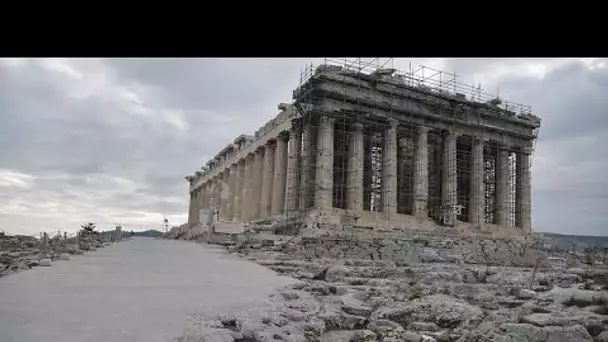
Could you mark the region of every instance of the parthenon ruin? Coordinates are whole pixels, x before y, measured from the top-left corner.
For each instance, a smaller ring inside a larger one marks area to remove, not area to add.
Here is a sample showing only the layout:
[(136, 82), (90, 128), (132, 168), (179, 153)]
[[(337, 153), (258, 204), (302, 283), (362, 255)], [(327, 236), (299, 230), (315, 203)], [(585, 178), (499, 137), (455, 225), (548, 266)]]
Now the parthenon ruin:
[(194, 174), (186, 177), (190, 184), (190, 208), (188, 222), (192, 224), (209, 220), (241, 223), (267, 221), (314, 227), (361, 227), (376, 230), (423, 230), (446, 229), (523, 234), (531, 232), (531, 171), (532, 154), (540, 123), (529, 107), (501, 100), (483, 93), (477, 88), (458, 83), (455, 75), (423, 67), (413, 70), (401, 71), (381, 65), (363, 64), (359, 62), (327, 62), (323, 65), (307, 67), (293, 95), (293, 102), (279, 105), (280, 113), (252, 135), (240, 135)]

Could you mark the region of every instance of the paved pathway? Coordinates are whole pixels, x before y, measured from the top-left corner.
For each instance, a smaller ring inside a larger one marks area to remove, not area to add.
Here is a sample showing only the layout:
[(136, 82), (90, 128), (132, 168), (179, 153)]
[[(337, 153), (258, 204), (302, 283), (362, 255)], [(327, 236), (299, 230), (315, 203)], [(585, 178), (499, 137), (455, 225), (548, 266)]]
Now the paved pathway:
[(191, 318), (200, 315), (214, 315), (244, 305), (261, 305), (272, 291), (291, 282), (290, 278), (282, 277), (263, 267), (228, 254), (216, 246), (201, 245), (191, 242), (137, 238), (78, 256), (72, 256), (71, 260), (54, 262), (52, 267), (46, 268), (39, 267), (31, 270), (0, 278), (0, 341), (5, 342), (165, 342), (181, 334)]

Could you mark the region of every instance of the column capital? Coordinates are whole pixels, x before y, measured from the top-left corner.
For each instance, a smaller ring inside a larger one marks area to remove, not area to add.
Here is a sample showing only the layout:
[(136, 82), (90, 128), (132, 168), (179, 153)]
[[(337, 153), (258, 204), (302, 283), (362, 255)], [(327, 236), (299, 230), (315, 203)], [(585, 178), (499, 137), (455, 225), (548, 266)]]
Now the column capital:
[(297, 132), (301, 131), (302, 127), (302, 119), (300, 118), (295, 118), (291, 119), (291, 125), (290, 132), (295, 130)]
[(390, 128), (395, 128), (399, 125), (400, 121), (394, 118), (387, 118), (387, 122)]
[(512, 148), (511, 147), (508, 143), (503, 142), (499, 142), (498, 141), (497, 146), (498, 151), (508, 151)]
[(351, 126), (353, 131), (359, 132), (363, 130), (364, 126), (362, 123), (358, 122), (354, 122)]
[(445, 139), (448, 140), (453, 140), (457, 139), (458, 135), (456, 132), (448, 130), (445, 134)]
[(426, 126), (418, 126), (418, 132), (421, 134), (427, 134), (431, 129), (430, 127)]
[(471, 141), (475, 143), (484, 143), (487, 141), (489, 141), (489, 139), (487, 136), (483, 135), (475, 135), (471, 136)]
[(329, 123), (333, 124), (334, 123), (336, 119), (334, 117), (326, 115), (322, 115), (324, 116), (321, 116), (321, 120), (325, 120), (328, 124)]
[(291, 128), (290, 131), (282, 131), (279, 133), (277, 135), (275, 139), (275, 140), (279, 140), (288, 141), (289, 139)]
[(272, 140), (268, 140), (264, 145), (265, 148), (272, 148), (276, 147), (276, 140), (274, 139), (270, 139)]
[(289, 130), (288, 135), (288, 139), (291, 140), (293, 139), (294, 140), (298, 139), (299, 136), (301, 136), (302, 131), (301, 127), (296, 127), (292, 126)]
[(533, 148), (530, 146), (519, 146), (519, 152), (525, 155), (531, 155), (533, 152)]

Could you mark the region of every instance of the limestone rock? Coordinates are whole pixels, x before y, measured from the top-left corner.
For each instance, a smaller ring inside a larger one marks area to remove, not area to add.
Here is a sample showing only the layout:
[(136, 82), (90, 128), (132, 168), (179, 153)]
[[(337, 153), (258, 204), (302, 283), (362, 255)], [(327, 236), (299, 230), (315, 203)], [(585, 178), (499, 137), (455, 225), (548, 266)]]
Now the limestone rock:
[(555, 302), (561, 303), (574, 302), (580, 305), (587, 303), (586, 306), (591, 305), (597, 302), (602, 301), (608, 300), (608, 292), (602, 292), (587, 290), (582, 290), (575, 288), (555, 288), (550, 291), (543, 293), (537, 297), (539, 301), (545, 299), (550, 299)]
[(350, 296), (346, 296), (342, 298), (342, 310), (347, 313), (358, 316), (368, 317), (371, 313), (372, 309), (370, 307), (366, 306), (360, 301)]
[(403, 338), (402, 341), (411, 342), (437, 342), (435, 338), (431, 337), (432, 336), (418, 334), (414, 332), (408, 331), (403, 334)]
[(535, 298), (537, 294), (535, 291), (527, 289), (522, 289), (518, 292), (520, 293), (516, 296), (520, 299), (530, 299)]
[(465, 302), (443, 295), (433, 295), (422, 298), (419, 302), (412, 302), (412, 317), (417, 321), (433, 321), (441, 327), (450, 328), (454, 328), (463, 325), (476, 324), (482, 321), (483, 312), (479, 307), (473, 306)]
[(373, 342), (378, 341), (377, 336), (377, 334), (370, 330), (360, 330), (355, 332), (354, 336), (351, 338), (351, 342)]
[(399, 323), (403, 325), (407, 325), (411, 322), (412, 308), (410, 307), (402, 307), (398, 308), (382, 308), (378, 310), (373, 313), (371, 319), (379, 321), (386, 321), (386, 320)]
[(580, 325), (573, 325), (575, 326), (563, 327), (547, 327), (543, 328), (543, 331), (546, 335), (546, 342), (593, 342), (593, 339), (584, 327)]
[(436, 324), (432, 322), (412, 322), (409, 326), (409, 328), (415, 331), (423, 331), (434, 332), (439, 331), (439, 326)]
[(553, 326), (541, 328), (528, 324), (522, 323), (524, 324), (504, 324), (500, 326), (493, 341), (510, 342), (528, 341), (535, 342), (593, 342), (592, 338), (582, 325), (577, 325), (566, 327), (559, 327)]
[(347, 329), (351, 330), (361, 328), (364, 326), (366, 320), (365, 317), (357, 316), (341, 312), (339, 309), (328, 308), (318, 316), (324, 321), (327, 328), (342, 329)]
[(599, 342), (608, 342), (608, 330), (606, 330), (602, 332), (596, 337), (596, 341)]
[(412, 301), (400, 307), (384, 308), (378, 310), (372, 314), (372, 319), (388, 319), (406, 326), (413, 321), (435, 322), (439, 327), (450, 328), (455, 328), (459, 326), (475, 325), (483, 320), (483, 312), (479, 307), (471, 305), (465, 302), (446, 295), (432, 295)]
[(584, 269), (580, 268), (569, 268), (571, 269), (567, 269), (566, 272), (571, 274), (575, 274), (579, 276), (583, 276), (587, 275), (588, 271)]
[(333, 266), (328, 268), (325, 272), (325, 280), (329, 282), (337, 282), (341, 280), (345, 277), (349, 275), (349, 271), (346, 268), (338, 266)]
[(368, 324), (367, 328), (377, 334), (378, 337), (384, 341), (388, 338), (401, 338), (405, 332), (402, 326), (392, 321), (388, 320), (384, 320), (380, 319), (381, 320), (376, 320), (372, 321)]
[[(356, 331), (348, 330), (333, 330), (335, 331), (330, 331), (324, 334), (322, 340), (317, 339), (309, 339), (312, 341), (335, 342), (353, 341), (356, 337)], [(372, 342), (377, 340), (371, 340)]]

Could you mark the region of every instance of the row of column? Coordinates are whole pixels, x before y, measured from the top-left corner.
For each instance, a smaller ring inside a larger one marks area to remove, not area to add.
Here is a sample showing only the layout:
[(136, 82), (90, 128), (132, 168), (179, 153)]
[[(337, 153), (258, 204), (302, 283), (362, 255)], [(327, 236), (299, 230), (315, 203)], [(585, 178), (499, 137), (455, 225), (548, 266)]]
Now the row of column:
[[(327, 212), (332, 208), (334, 155), (334, 119), (330, 117), (321, 117), (317, 133), (316, 150), (316, 176), (313, 188), (309, 187), (311, 174), (309, 169), (312, 132), (313, 126), (304, 126), (303, 131), (303, 144), (301, 162), (300, 209), (308, 208), (309, 191), (314, 191), (314, 208), (321, 213)], [(347, 166), (347, 188), (346, 209), (354, 211), (363, 211), (364, 132), (362, 123), (354, 123), (351, 127)], [(442, 202), (443, 224), (454, 225), (456, 221), (458, 201), (457, 194), (457, 135), (450, 131), (443, 140), (442, 183)], [(382, 212), (390, 217), (397, 213), (397, 120), (389, 120), (385, 134), (382, 176)], [(424, 218), (428, 217), (429, 178), (428, 173), (428, 127), (419, 127), (416, 138), (413, 214), (418, 217)], [(485, 222), (484, 154), (484, 139), (474, 138), (471, 151), (472, 157), (471, 182), (469, 204), (469, 222), (477, 227)], [(531, 202), (530, 151), (524, 148), (517, 156), (516, 208), (515, 209), (516, 221), (522, 229), (529, 230), (531, 225)], [(506, 149), (500, 148), (497, 157), (496, 224), (501, 225), (509, 225), (509, 215), (507, 199), (510, 188), (511, 171), (508, 167), (508, 153)]]
[[(219, 211), (219, 217), (226, 220), (246, 221), (263, 218), (298, 209), (308, 209), (311, 205), (322, 214), (331, 210), (333, 206), (334, 140), (334, 118), (324, 116), (320, 118), (320, 123), (315, 134), (313, 126), (306, 125), (300, 130), (293, 128), (288, 137), (281, 135), (260, 148), (202, 186), (191, 194), (189, 223), (199, 222), (198, 212), (200, 208), (207, 208), (208, 212)], [(346, 209), (357, 212), (363, 210), (364, 186), (364, 132), (362, 123), (353, 123), (351, 127), (347, 164), (347, 188)], [(397, 120), (389, 120), (385, 133), (382, 178), (382, 212), (390, 218), (397, 213)], [(442, 201), (443, 224), (450, 225), (456, 224), (457, 191), (457, 135), (449, 131), (443, 140)], [(428, 166), (429, 162), (428, 127), (420, 126), (416, 135), (415, 151), (413, 216), (428, 218), (429, 178)], [(468, 221), (475, 226), (483, 225), (485, 219), (484, 156), (484, 140), (477, 137), (472, 141)], [(516, 171), (515, 220), (522, 229), (529, 230), (531, 225), (531, 202), (530, 151), (524, 148), (517, 154)], [(511, 178), (507, 150), (500, 147), (497, 157), (496, 176), (496, 223), (503, 226), (509, 224), (509, 206), (507, 201)], [(315, 170), (311, 168), (312, 153), (316, 153)]]
[(206, 220), (196, 216), (200, 209), (206, 209), (210, 216), (216, 213), (218, 219), (230, 221), (246, 221), (264, 218), (284, 213), (287, 208), (295, 208), (296, 203), (297, 190), (295, 186), (298, 182), (297, 177), (297, 156), (300, 146), (295, 129), (288, 136), (280, 135), (244, 158), (233, 164), (227, 169), (191, 193), (190, 205), (189, 222), (194, 223)]

